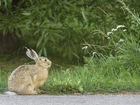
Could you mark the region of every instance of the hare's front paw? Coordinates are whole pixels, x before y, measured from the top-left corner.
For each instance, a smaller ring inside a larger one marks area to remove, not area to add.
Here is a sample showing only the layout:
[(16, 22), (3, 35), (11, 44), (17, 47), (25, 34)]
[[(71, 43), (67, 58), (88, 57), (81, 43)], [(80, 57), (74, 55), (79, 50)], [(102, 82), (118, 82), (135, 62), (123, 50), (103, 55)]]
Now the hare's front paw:
[(39, 94), (35, 91), (31, 91), (33, 92), (30, 94), (34, 95)]
[(22, 95), (34, 95), (39, 94), (34, 90), (22, 90), (24, 91), (20, 91), (19, 94)]
[(41, 91), (39, 88), (35, 88), (35, 90), (38, 94), (42, 92)]

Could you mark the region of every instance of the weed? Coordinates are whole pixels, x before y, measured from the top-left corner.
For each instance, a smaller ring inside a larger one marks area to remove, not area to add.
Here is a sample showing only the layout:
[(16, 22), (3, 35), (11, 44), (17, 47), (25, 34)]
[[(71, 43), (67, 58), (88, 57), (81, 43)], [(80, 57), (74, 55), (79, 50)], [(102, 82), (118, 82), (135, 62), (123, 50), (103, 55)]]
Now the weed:
[(7, 81), (9, 73), (6, 72), (2, 70), (0, 70), (0, 93), (2, 93), (6, 91), (7, 89)]

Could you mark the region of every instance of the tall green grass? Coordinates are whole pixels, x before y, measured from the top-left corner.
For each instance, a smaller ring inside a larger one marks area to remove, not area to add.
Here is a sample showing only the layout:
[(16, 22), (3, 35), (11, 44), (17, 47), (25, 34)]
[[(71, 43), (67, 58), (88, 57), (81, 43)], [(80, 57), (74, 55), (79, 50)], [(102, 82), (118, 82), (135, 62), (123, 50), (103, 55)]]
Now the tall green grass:
[(82, 67), (73, 67), (69, 69), (65, 70), (55, 70), (50, 71), (50, 74), (48, 79), (45, 84), (41, 88), (43, 91), (43, 93), (52, 94), (57, 94), (76, 93), (107, 93), (126, 92), (140, 92), (140, 77), (138, 73), (134, 70), (130, 72), (130, 70), (126, 68), (123, 64), (121, 66), (121, 62), (116, 58), (109, 58), (105, 61), (101, 60), (99, 60), (98, 64), (93, 62), (93, 58), (88, 59), (88, 63)]
[(6, 91), (7, 91), (7, 82), (9, 74), (9, 73), (6, 72), (2, 70), (0, 70), (0, 93), (2, 93)]

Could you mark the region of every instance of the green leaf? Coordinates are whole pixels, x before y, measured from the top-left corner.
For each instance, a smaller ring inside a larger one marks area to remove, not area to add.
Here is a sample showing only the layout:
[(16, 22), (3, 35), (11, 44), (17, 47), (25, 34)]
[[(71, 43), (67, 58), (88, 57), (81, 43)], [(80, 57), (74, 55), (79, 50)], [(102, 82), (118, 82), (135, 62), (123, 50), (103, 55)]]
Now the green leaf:
[(44, 50), (44, 54), (47, 58), (47, 52), (46, 48), (42, 49)]
[(21, 14), (27, 16), (31, 15), (31, 13), (25, 12)]
[(44, 36), (42, 34), (37, 43), (37, 47), (39, 47), (39, 46), (43, 40)]
[(73, 55), (77, 58), (79, 58), (78, 54), (77, 54), (73, 52), (72, 51), (72, 55)]
[(83, 18), (84, 19), (87, 24), (88, 22), (88, 20), (85, 14), (85, 11), (83, 7), (81, 10), (81, 11)]
[(43, 51), (43, 50), (42, 48), (39, 52), (39, 56), (41, 56)]

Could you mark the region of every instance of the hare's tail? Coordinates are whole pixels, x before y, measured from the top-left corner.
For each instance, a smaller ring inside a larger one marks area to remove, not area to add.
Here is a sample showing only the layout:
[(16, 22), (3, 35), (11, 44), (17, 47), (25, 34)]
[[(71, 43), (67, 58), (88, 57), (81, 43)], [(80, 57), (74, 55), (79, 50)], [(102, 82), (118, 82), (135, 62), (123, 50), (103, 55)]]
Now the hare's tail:
[(14, 92), (8, 91), (4, 93), (7, 95), (18, 95)]

